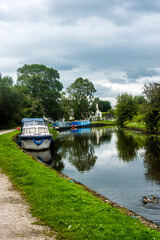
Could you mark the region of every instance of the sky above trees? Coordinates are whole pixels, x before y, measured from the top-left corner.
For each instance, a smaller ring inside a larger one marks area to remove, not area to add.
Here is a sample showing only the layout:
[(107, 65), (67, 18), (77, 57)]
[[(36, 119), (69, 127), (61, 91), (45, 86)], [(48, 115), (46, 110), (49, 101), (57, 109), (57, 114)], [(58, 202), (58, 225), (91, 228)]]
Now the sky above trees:
[(138, 95), (142, 93), (144, 85), (150, 82), (158, 81), (160, 76), (160, 33), (159, 29), (160, 19), (160, 1), (156, 0), (152, 1), (148, 0), (102, 0), (98, 1), (92, 0), (28, 0), (0, 0), (0, 71), (4, 77), (6, 75), (12, 76), (16, 81), (16, 73), (17, 69), (25, 64), (43, 64), (58, 70), (62, 84), (66, 88), (79, 77), (86, 78), (92, 81), (97, 91), (96, 96), (115, 104), (117, 95), (127, 91), (129, 94)]

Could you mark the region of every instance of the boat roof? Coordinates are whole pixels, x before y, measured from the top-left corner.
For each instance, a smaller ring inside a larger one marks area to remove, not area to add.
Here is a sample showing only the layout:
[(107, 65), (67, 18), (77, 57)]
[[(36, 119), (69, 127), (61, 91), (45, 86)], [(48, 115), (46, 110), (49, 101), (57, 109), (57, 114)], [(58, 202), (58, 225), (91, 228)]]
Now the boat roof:
[(34, 121), (38, 121), (42, 122), (43, 121), (44, 122), (45, 121), (44, 118), (23, 118), (21, 122), (23, 123), (28, 122)]

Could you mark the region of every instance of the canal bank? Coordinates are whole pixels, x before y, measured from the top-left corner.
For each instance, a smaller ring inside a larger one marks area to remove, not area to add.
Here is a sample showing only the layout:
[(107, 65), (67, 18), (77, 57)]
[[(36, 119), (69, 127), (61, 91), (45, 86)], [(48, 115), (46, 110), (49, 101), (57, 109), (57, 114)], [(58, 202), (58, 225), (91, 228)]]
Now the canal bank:
[(32, 214), (40, 219), (40, 222), (45, 224), (56, 230), (60, 234), (58, 235), (66, 239), (160, 239), (160, 232), (147, 227), (140, 223), (138, 219), (134, 216), (130, 217), (123, 213), (118, 209), (109, 205), (106, 198), (105, 203), (100, 199), (85, 191), (83, 187), (75, 184), (73, 180), (66, 178), (61, 178), (58, 173), (33, 160), (32, 158), (21, 151), (11, 139), (14, 134), (8, 134), (0, 137), (0, 149), (1, 147), (0, 165), (10, 177), (18, 189), (23, 192), (26, 200), (30, 203)]

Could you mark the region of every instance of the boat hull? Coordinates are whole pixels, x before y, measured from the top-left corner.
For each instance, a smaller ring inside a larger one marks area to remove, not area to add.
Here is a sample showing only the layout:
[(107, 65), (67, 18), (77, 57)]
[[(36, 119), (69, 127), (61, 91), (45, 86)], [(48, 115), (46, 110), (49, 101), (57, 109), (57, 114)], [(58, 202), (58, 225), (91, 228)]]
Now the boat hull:
[(71, 126), (66, 126), (68, 127), (55, 127), (55, 130), (61, 131), (69, 129), (71, 129)]
[(75, 121), (71, 123), (71, 129), (78, 128), (87, 128), (91, 126), (91, 122), (88, 120), (83, 120), (85, 121), (81, 120), (83, 121)]
[(54, 125), (55, 130), (62, 131), (68, 129), (72, 128), (71, 127), (70, 123), (66, 121), (67, 122), (56, 122)]
[(40, 150), (49, 149), (50, 147), (50, 146), (52, 139), (52, 135), (48, 135), (50, 136), (28, 136), (30, 137), (26, 136), (20, 136), (20, 143), (22, 148), (30, 150)]

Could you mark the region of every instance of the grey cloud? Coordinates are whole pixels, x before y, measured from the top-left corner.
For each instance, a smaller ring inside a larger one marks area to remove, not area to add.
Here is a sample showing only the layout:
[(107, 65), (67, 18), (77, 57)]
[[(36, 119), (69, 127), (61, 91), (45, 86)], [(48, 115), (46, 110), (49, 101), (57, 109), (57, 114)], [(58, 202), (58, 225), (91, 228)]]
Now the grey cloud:
[(51, 67), (58, 70), (58, 71), (62, 71), (73, 70), (76, 66), (75, 64), (70, 62), (63, 59), (51, 57), (46, 57), (42, 56), (40, 57), (28, 58), (24, 61), (19, 62), (23, 65), (27, 63), (30, 64), (36, 63), (39, 64), (43, 64), (49, 67)]
[(114, 92), (111, 87), (107, 87), (100, 84), (94, 84), (95, 88), (97, 91), (98, 92), (94, 95), (98, 97), (99, 96), (101, 98), (112, 98), (117, 97), (117, 92)]
[(144, 12), (159, 12), (160, 10), (160, 2), (159, 0), (149, 1), (151, 0), (146, 0), (134, 1), (130, 0), (129, 10), (133, 11)]
[(50, 0), (49, 3), (50, 7), (48, 9), (51, 16), (60, 16), (64, 19), (63, 20), (64, 25), (65, 23), (67, 24), (71, 22), (77, 21), (77, 19), (87, 19), (94, 16), (94, 17), (98, 17), (102, 18), (107, 19), (110, 21), (116, 22), (119, 26), (120, 23), (128, 23), (132, 16), (128, 14), (127, 11), (128, 8), (126, 4), (126, 1), (122, 0), (111, 0), (113, 1), (102, 0), (98, 1), (94, 0), (90, 0), (84, 1), (86, 0), (80, 1), (70, 0), (69, 2), (65, 0), (60, 0), (56, 2), (56, 3)]
[(129, 1), (123, 0), (99, 0), (101, 1), (93, 0), (89, 0), (85, 1), (85, 0), (78, 1), (72, 0), (68, 1), (64, 0), (60, 0), (56, 2), (55, 2), (51, 0), (49, 2), (48, 1), (49, 5), (48, 11), (51, 16), (61, 16), (63, 20), (63, 24), (69, 24), (70, 22), (74, 23), (78, 19), (85, 19), (86, 17), (86, 20), (91, 17), (95, 16), (99, 18), (103, 18), (116, 24), (117, 25), (128, 25), (133, 21), (135, 21), (135, 18), (138, 18), (138, 15), (144, 12), (148, 12), (153, 13), (159, 12), (160, 8), (160, 4), (159, 0), (152, 1), (148, 0), (140, 0), (142, 1), (136, 0), (127, 0)]
[(137, 70), (128, 70), (126, 74), (127, 78), (130, 80), (136, 81), (134, 80), (137, 79), (138, 79), (142, 77), (148, 77), (159, 76), (160, 74), (160, 72), (154, 69), (139, 69)]
[(120, 76), (119, 78), (111, 78), (109, 79), (111, 83), (125, 84), (126, 84), (127, 80), (124, 78)]

